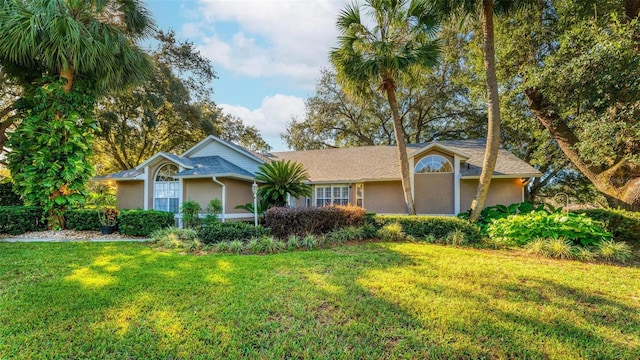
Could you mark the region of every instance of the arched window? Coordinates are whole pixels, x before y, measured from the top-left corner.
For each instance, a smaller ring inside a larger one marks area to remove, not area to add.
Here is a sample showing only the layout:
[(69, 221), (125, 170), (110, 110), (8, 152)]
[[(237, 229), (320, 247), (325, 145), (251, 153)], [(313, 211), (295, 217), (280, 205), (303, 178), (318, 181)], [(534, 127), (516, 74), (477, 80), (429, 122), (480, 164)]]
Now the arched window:
[(451, 164), (447, 159), (442, 156), (438, 155), (428, 155), (420, 160), (415, 167), (415, 174), (438, 173), (453, 173), (453, 168)]
[(164, 164), (156, 172), (154, 183), (154, 210), (170, 211), (168, 212), (178, 213), (179, 209), (179, 181), (174, 177), (178, 171), (178, 167), (173, 164)]

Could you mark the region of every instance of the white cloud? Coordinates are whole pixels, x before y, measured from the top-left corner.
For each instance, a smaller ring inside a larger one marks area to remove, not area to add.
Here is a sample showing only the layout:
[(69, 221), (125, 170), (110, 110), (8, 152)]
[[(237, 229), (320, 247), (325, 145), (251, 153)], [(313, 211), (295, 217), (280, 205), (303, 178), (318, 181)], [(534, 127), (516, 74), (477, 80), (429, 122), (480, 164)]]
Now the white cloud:
[(263, 98), (260, 108), (252, 109), (239, 105), (221, 104), (219, 105), (225, 113), (239, 117), (247, 125), (254, 125), (275, 149), (283, 147), (273, 143), (273, 139), (279, 139), (279, 134), (285, 132), (288, 122), (290, 122), (292, 117), (296, 116), (300, 117), (304, 116), (305, 108), (304, 99), (298, 97), (279, 94)]
[[(200, 24), (186, 24), (183, 32), (195, 34), (198, 29), (216, 29), (206, 35), (201, 32), (199, 38), (200, 50), (217, 64), (233, 72), (254, 77), (279, 76), (292, 77), (309, 87), (315, 83), (319, 68), (328, 66), (328, 51), (336, 43), (337, 33), (335, 29), (335, 22), (339, 11), (347, 1), (341, 0), (247, 0), (224, 1), (216, 0), (199, 0), (198, 12)], [(224, 26), (233, 24), (233, 34), (225, 34), (220, 31)]]

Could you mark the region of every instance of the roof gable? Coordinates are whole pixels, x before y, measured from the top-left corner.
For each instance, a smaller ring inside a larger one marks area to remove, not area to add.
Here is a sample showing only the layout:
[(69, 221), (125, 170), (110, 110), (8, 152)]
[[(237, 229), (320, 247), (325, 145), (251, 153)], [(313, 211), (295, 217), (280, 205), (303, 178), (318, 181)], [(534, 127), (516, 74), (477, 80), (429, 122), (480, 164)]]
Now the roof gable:
[(409, 158), (414, 158), (419, 156), (431, 150), (438, 150), (444, 153), (452, 155), (456, 155), (460, 157), (463, 161), (468, 159), (472, 156), (458, 149), (447, 146), (437, 142), (433, 142), (413, 152), (409, 152), (408, 148), (408, 153)]
[(154, 163), (160, 159), (165, 159), (175, 163), (180, 166), (187, 168), (191, 168), (191, 165), (189, 165), (188, 159), (172, 154), (167, 153), (163, 152), (159, 152), (154, 155), (136, 167), (135, 169), (138, 170), (144, 169), (144, 167), (148, 166), (153, 163)]

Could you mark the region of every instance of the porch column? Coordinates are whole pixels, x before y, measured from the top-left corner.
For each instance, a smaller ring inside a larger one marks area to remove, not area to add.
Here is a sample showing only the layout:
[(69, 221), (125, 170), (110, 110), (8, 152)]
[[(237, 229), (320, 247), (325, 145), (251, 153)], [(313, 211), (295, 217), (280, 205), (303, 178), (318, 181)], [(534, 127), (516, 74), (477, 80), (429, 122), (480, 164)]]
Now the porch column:
[(460, 181), (461, 177), (460, 170), (460, 163), (461, 163), (459, 155), (454, 155), (454, 215), (460, 214)]

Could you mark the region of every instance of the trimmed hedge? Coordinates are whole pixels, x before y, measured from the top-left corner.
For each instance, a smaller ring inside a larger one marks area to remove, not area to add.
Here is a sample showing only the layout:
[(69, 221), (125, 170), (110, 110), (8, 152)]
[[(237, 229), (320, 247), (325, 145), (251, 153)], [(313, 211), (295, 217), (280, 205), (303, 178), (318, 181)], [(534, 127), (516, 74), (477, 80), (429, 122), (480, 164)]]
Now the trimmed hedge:
[(23, 202), (18, 194), (14, 190), (13, 184), (9, 180), (0, 181), (0, 206), (22, 206)]
[(625, 210), (609, 209), (589, 209), (574, 211), (577, 213), (583, 213), (588, 217), (601, 222), (607, 231), (611, 232), (617, 241), (622, 241), (640, 243), (640, 212), (634, 212)]
[(373, 224), (379, 228), (396, 222), (400, 223), (405, 234), (418, 239), (432, 236), (437, 239), (441, 239), (445, 238), (458, 229), (464, 233), (467, 241), (471, 243), (477, 242), (481, 239), (479, 227), (464, 220), (456, 217), (434, 216), (385, 215), (384, 215), (375, 215)]
[(150, 236), (154, 231), (175, 225), (174, 214), (170, 212), (151, 210), (125, 210), (120, 213), (118, 220), (119, 232), (124, 235), (135, 236)]
[(100, 222), (99, 215), (102, 211), (102, 209), (73, 209), (65, 211), (64, 215), (65, 219), (65, 228), (72, 230), (82, 231), (87, 230), (100, 231), (102, 226)]
[(359, 207), (353, 206), (328, 206), (326, 207), (290, 208), (280, 207), (275, 207), (271, 208), (264, 213), (264, 220), (265, 226), (271, 229), (273, 235), (280, 238), (284, 238), (290, 235), (304, 235), (309, 234), (322, 235), (343, 227), (352, 226), (363, 226), (365, 218), (365, 210)]
[(45, 230), (46, 226), (43, 220), (43, 212), (42, 208), (33, 206), (4, 206), (0, 208), (0, 233), (7, 233), (13, 235), (21, 234), (27, 232)]
[(261, 237), (270, 234), (270, 230), (261, 226), (256, 227), (252, 224), (241, 222), (225, 222), (223, 223), (214, 223), (200, 227), (198, 230), (198, 237), (200, 241), (206, 244), (218, 243), (226, 241), (236, 241), (234, 240), (246, 241), (254, 237)]

